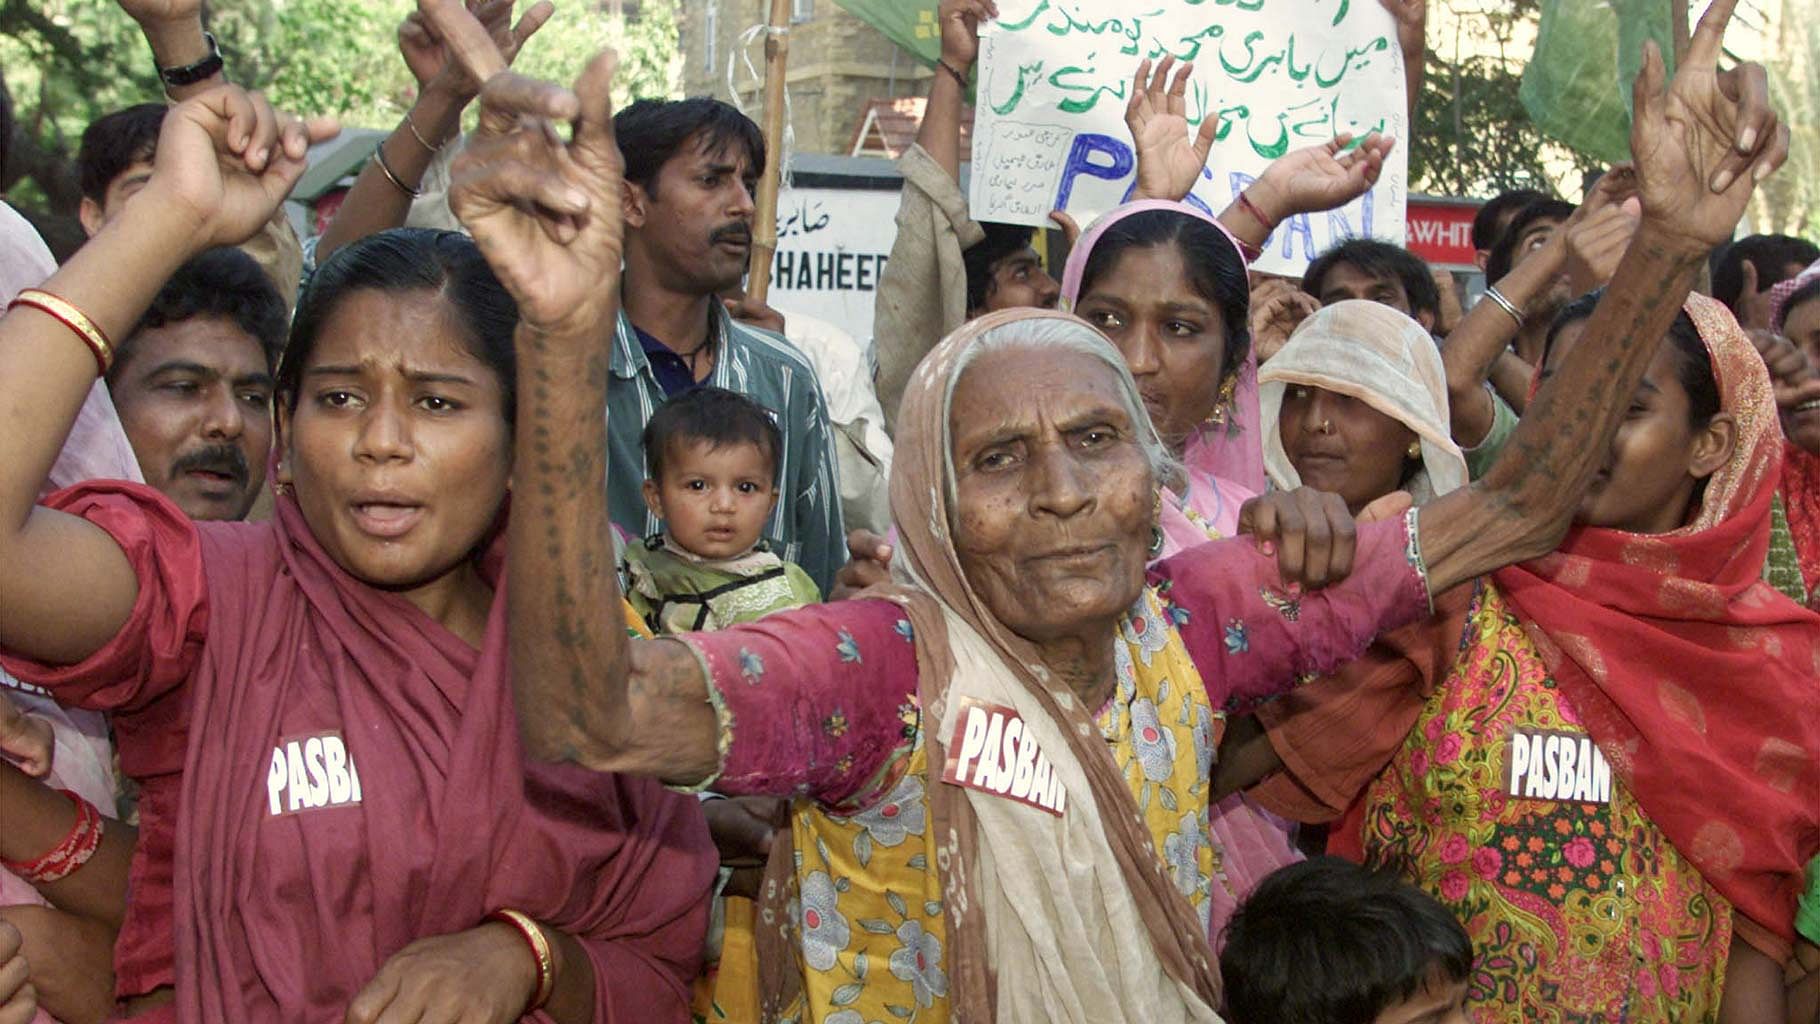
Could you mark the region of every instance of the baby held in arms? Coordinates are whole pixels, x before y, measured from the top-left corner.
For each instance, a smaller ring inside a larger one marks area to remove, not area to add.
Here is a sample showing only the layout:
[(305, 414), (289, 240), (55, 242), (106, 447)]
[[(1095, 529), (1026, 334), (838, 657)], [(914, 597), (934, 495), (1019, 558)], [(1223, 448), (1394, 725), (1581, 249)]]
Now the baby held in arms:
[(655, 634), (718, 629), (821, 600), (816, 586), (803, 570), (772, 552), (760, 537), (778, 502), (778, 460), (783, 449), (780, 431), (769, 411), (742, 395), (716, 387), (697, 387), (667, 401), (650, 419), (642, 436), (649, 474), (643, 485), (645, 502), (664, 528), (626, 551), (627, 597)]

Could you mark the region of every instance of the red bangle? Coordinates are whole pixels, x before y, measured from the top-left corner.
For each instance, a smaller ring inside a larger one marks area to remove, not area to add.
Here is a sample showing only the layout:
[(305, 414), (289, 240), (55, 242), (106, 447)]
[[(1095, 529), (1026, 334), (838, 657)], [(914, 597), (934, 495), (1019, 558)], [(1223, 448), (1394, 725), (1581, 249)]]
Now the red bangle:
[(1267, 235), (1275, 230), (1276, 226), (1258, 209), (1245, 192), (1241, 192), (1236, 199), (1236, 204), (1258, 222), (1265, 230)]
[(85, 864), (98, 849), (103, 833), (103, 818), (95, 807), (75, 792), (65, 789), (59, 791), (75, 805), (77, 815), (75, 823), (62, 841), (41, 857), (23, 862), (0, 860), (0, 867), (35, 885), (55, 882), (67, 877)]
[(547, 1003), (553, 992), (555, 983), (555, 969), (553, 953), (548, 939), (537, 924), (525, 914), (508, 908), (502, 908), (487, 915), (485, 921), (507, 924), (516, 930), (528, 945), (537, 968), (537, 986), (524, 1012), (528, 1014), (540, 1009)]

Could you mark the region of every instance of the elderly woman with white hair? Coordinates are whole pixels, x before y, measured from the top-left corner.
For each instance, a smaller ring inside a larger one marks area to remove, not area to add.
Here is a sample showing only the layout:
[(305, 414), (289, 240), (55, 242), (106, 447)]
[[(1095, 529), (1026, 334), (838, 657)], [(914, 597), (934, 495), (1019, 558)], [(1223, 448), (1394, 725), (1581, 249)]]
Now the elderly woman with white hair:
[[(506, 74), (482, 94), (496, 136), (478, 140), (457, 170), (454, 206), (519, 306), (518, 366), (527, 391), (515, 436), (510, 612), (514, 689), (529, 754), (726, 793), (796, 797), (790, 845), (776, 844), (760, 919), (765, 1017), (840, 1024), (876, 1020), (1217, 1021), (1221, 987), (1201, 916), (1211, 863), (1206, 816), (1224, 716), (1345, 664), (1377, 634), (1430, 615), (1430, 595), (1556, 546), (1623, 415), (1603, 398), (1633, 390), (1706, 249), (1734, 224), (1750, 195), (1749, 167), (1782, 159), (1781, 132), (1752, 89), (1714, 89), (1710, 67), (1676, 83), (1671, 102), (1749, 129), (1758, 144), (1738, 159), (1733, 142), (1664, 118), (1659, 77), (1638, 87), (1644, 224), (1581, 343), (1532, 407), (1488, 479), (1355, 529), (1342, 499), (1308, 490), (1276, 493), (1244, 507), (1241, 538), (1194, 547), (1154, 564), (1159, 488), (1173, 468), (1120, 353), (1086, 322), (1037, 310), (997, 313), (964, 325), (923, 359), (903, 400), (891, 491), (905, 581), (844, 602), (790, 611), (717, 633), (631, 640), (621, 622), (606, 501), (604, 354), (618, 293), (620, 167), (600, 93), (583, 106), (572, 143), (520, 120), (548, 91)], [(1704, 171), (1736, 157), (1741, 167), (1710, 187)]]

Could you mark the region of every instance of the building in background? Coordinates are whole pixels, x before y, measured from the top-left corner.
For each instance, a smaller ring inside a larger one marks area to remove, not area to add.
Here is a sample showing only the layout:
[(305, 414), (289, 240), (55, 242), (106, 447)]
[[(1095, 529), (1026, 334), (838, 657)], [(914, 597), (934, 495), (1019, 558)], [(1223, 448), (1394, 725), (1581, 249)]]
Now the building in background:
[[(787, 84), (797, 153), (852, 155), (856, 136), (874, 103), (926, 96), (930, 72), (874, 28), (828, 0), (793, 0)], [(769, 0), (693, 0), (683, 5), (680, 28), (683, 57), (683, 91), (690, 96), (709, 95), (733, 102), (757, 119), (762, 103), (765, 25), (769, 11)], [(914, 120), (921, 120), (918, 105)]]

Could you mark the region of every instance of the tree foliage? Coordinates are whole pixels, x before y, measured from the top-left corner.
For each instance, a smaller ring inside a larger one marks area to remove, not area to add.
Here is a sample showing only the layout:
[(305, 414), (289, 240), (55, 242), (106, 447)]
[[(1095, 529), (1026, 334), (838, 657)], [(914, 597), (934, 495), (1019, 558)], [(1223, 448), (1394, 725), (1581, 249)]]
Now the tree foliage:
[(1820, 16), (1820, 0), (1786, 0), (1778, 6), (1777, 30), (1765, 62), (1769, 73), (1772, 102), (1792, 131), (1789, 163), (1760, 187), (1751, 207), (1752, 227), (1756, 231), (1787, 233), (1813, 238), (1820, 233), (1820, 32), (1814, 28), (1814, 19)]
[(1547, 139), (1532, 123), (1517, 95), (1525, 63), (1516, 54), (1527, 54), (1539, 13), (1539, 0), (1522, 0), (1493, 4), (1470, 0), (1431, 0), (1431, 10), (1440, 9), (1450, 16), (1439, 30), (1431, 13), (1430, 45), (1421, 99), (1416, 112), (1410, 155), (1411, 188), (1439, 195), (1487, 197), (1505, 189), (1522, 188), (1562, 191), (1562, 185), (1576, 186), (1580, 173), (1597, 165), (1594, 160)]
[[(0, 70), (18, 122), (0, 172), (0, 192), (29, 211), (71, 216), (79, 200), (73, 162), (82, 131), (94, 118), (129, 105), (163, 97), (150, 53), (136, 25), (110, 0), (0, 0)], [(228, 74), (237, 83), (264, 90), (279, 107), (301, 112), (337, 114), (349, 126), (393, 128), (414, 99), (416, 86), (398, 53), (395, 28), (414, 5), (413, 0), (208, 0), (205, 18), (226, 56)], [(558, 11), (519, 56), (519, 71), (565, 83), (573, 80), (589, 57), (608, 45), (617, 48), (621, 58), (618, 98), (675, 95), (680, 83), (677, 0), (646, 0), (641, 17), (631, 24), (602, 12), (599, 0), (556, 0)]]

